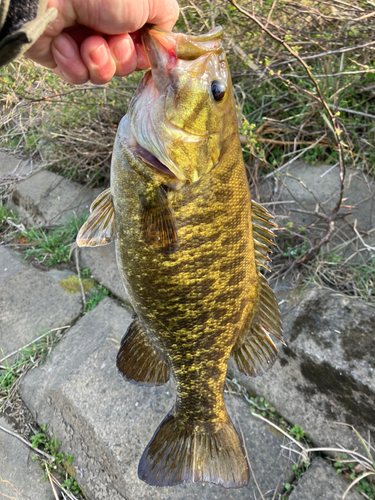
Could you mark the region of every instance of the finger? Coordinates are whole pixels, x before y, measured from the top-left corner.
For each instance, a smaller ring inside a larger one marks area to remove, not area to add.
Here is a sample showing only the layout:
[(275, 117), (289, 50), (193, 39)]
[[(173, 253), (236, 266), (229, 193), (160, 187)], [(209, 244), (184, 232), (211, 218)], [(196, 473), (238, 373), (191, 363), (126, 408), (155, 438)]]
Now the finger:
[(78, 2), (75, 11), (75, 20), (79, 24), (110, 35), (115, 35), (123, 33), (132, 33), (139, 29), (146, 23), (150, 23), (157, 24), (163, 28), (170, 30), (173, 26), (178, 17), (179, 11), (177, 0), (121, 0), (113, 1), (91, 2), (93, 4), (95, 3), (95, 9), (86, 7), (90, 2)]
[(134, 71), (137, 67), (137, 52), (132, 38), (128, 33), (123, 35), (116, 35), (109, 37), (107, 41), (111, 54), (112, 58), (115, 63), (116, 67), (116, 76), (125, 76), (129, 74)]
[(168, 31), (171, 31), (177, 20), (179, 16), (179, 7), (177, 1), (173, 0), (149, 0), (149, 15), (146, 23), (155, 24), (164, 29)]
[(91, 36), (84, 40), (80, 48), (81, 57), (89, 72), (89, 78), (92, 83), (97, 84), (103, 84), (109, 81), (114, 75), (116, 71), (116, 65), (113, 59), (108, 45), (105, 39), (101, 36), (95, 35), (96, 36)]
[(144, 70), (149, 68), (150, 66), (149, 61), (146, 55), (143, 44), (142, 45), (140, 34), (138, 30), (137, 32), (133, 33), (130, 34), (131, 37), (133, 41), (137, 56), (137, 65), (136, 70)]
[(53, 71), (70, 83), (75, 84), (81, 84), (87, 82), (89, 79), (89, 72), (81, 57), (79, 46), (71, 36), (66, 33), (62, 33), (55, 38), (51, 48), (53, 56), (57, 66)]

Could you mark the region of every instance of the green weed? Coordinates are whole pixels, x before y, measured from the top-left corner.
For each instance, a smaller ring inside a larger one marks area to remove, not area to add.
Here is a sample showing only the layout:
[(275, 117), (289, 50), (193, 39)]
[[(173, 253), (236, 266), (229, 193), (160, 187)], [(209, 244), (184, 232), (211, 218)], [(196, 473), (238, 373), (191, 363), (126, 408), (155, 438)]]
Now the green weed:
[(48, 481), (48, 475), (47, 471), (61, 476), (65, 479), (61, 484), (62, 487), (74, 494), (81, 495), (82, 493), (77, 483), (72, 476), (67, 476), (66, 471), (75, 471), (71, 464), (75, 456), (66, 454), (60, 451), (61, 441), (57, 441), (56, 437), (54, 436), (50, 438), (47, 426), (45, 423), (35, 435), (30, 437), (30, 440), (33, 448), (36, 448), (50, 455), (49, 457), (34, 456), (33, 460), (39, 459), (41, 467), (43, 468), (43, 481)]
[[(40, 334), (35, 342), (17, 352), (11, 364), (4, 358), (0, 363), (0, 409), (7, 403), (9, 404), (16, 394), (18, 389), (19, 380), (24, 376), (26, 372), (44, 362), (54, 346), (58, 343), (64, 333), (66, 328), (62, 329), (56, 329)], [(1, 354), (3, 352), (0, 347)]]
[(84, 215), (79, 218), (70, 218), (65, 225), (49, 230), (45, 230), (41, 228), (30, 228), (30, 230), (23, 232), (27, 243), (33, 247), (25, 250), (25, 257), (35, 261), (48, 267), (69, 261), (71, 246), (75, 239), (79, 229), (88, 217)]
[(297, 441), (301, 441), (301, 440), (305, 435), (305, 433), (304, 429), (295, 424), (289, 431), (289, 434), (294, 437)]
[(101, 285), (97, 285), (97, 286), (89, 291), (89, 297), (86, 302), (86, 305), (84, 309), (84, 314), (94, 309), (101, 300), (110, 295), (110, 293), (105, 287)]

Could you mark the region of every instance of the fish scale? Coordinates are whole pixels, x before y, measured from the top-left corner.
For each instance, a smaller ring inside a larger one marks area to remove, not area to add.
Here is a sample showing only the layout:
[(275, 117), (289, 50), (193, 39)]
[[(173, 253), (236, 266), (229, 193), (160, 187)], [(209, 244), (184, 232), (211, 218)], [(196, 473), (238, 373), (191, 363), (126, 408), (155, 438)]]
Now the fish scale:
[[(145, 75), (129, 108), (118, 129), (111, 166), (111, 187), (93, 203), (90, 217), (78, 234), (77, 241), (80, 246), (97, 246), (115, 240), (118, 265), (128, 295), (137, 315), (123, 338), (117, 360), (118, 369), (127, 381), (149, 385), (162, 385), (173, 375), (176, 387), (176, 401), (171, 411), (159, 426), (141, 458), (138, 470), (139, 477), (151, 485), (168, 486), (187, 481), (207, 481), (231, 488), (247, 485), (249, 473), (244, 450), (226, 410), (223, 395), (228, 362), (230, 355), (241, 372), (252, 376), (261, 375), (276, 359), (277, 349), (269, 335), (282, 341), (280, 312), (274, 296), (260, 270), (268, 259), (272, 235), (272, 216), (261, 206), (251, 201), (237, 128), (237, 119), (230, 79), (219, 29), (198, 37), (170, 33), (147, 25), (142, 31), (142, 38), (151, 66), (151, 72)], [(219, 90), (214, 94), (210, 89), (216, 85)]]

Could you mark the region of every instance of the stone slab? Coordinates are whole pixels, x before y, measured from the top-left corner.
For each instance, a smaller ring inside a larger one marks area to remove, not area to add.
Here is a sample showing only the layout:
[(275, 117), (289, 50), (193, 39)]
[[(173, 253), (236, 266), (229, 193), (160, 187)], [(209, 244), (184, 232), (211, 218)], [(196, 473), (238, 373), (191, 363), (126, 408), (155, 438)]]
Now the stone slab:
[(56, 225), (60, 225), (73, 216), (79, 217), (84, 213), (89, 211), (89, 208), (92, 202), (103, 189), (89, 189), (47, 170), (40, 170), (34, 175), (22, 181), (15, 187), (12, 197), (12, 201), (16, 206), (18, 210), (20, 218), (25, 225), (35, 227)]
[[(321, 205), (319, 209), (329, 215), (339, 198), (340, 187), (338, 166), (334, 168), (329, 165), (311, 165), (297, 160), (281, 172), (277, 180), (268, 180), (261, 185), (261, 192), (263, 197), (288, 203), (272, 206), (278, 215), (285, 215), (284, 221), (292, 220), (295, 228), (306, 227), (315, 222), (312, 235), (314, 239), (326, 233), (326, 225), (318, 221), (315, 216), (294, 212), (293, 209), (315, 211), (318, 201)], [(367, 232), (373, 230), (369, 236), (362, 235), (363, 241), (368, 245), (375, 247), (375, 183), (369, 176), (358, 170), (347, 169), (343, 206), (339, 212), (346, 212), (352, 209), (352, 214), (347, 216), (347, 220), (356, 225), (357, 229)], [(357, 250), (360, 250), (360, 255), (366, 258), (375, 257), (375, 250), (366, 249), (351, 227), (341, 219), (335, 222), (336, 234), (325, 247), (328, 251), (334, 249), (347, 258)], [(348, 244), (342, 245), (352, 239), (355, 240)]]
[(3, 152), (0, 152), (0, 178), (4, 179), (5, 178), (12, 179), (25, 177), (31, 174), (34, 170), (35, 166), (32, 161), (21, 159), (11, 154)]
[[(0, 253), (0, 347), (6, 355), (30, 342), (44, 332), (56, 327), (70, 325), (81, 313), (82, 309), (80, 293), (72, 294), (62, 289), (59, 285), (60, 281), (73, 273), (69, 271), (42, 271), (21, 260), (20, 256), (1, 245)], [(0, 359), (4, 356), (1, 354)]]
[[(335, 469), (320, 457), (316, 457), (299, 482), (289, 498), (291, 500), (342, 500), (343, 495), (350, 484), (342, 475), (337, 473)], [(363, 500), (363, 497), (356, 491), (354, 486), (346, 496), (346, 500)]]
[(261, 377), (249, 378), (242, 376), (231, 366), (228, 373), (249, 390), (265, 397), (284, 418), (304, 429), (317, 446), (337, 446), (337, 442), (350, 449), (362, 446), (350, 427), (334, 424), (340, 422), (353, 425), (366, 436), (369, 429), (375, 431), (374, 409), (375, 405), (375, 344), (374, 340), (375, 322), (375, 309), (347, 296), (316, 287), (312, 287), (306, 290), (289, 294), (288, 302), (284, 303), (284, 334), (288, 347), (281, 347), (275, 365)]
[[(137, 478), (138, 463), (143, 451), (157, 427), (174, 403), (174, 389), (171, 382), (161, 387), (140, 387), (124, 381), (118, 374), (115, 367), (115, 360), (121, 339), (131, 321), (131, 315), (113, 299), (106, 298), (92, 311), (80, 319), (55, 348), (49, 360), (43, 365), (28, 373), (21, 386), (21, 396), (39, 423), (47, 422), (50, 429), (62, 443), (62, 450), (75, 456), (73, 465), (83, 473), (76, 478), (91, 500), (196, 500), (222, 500), (226, 499), (241, 500), (258, 497), (253, 480), (244, 489), (228, 490), (214, 485), (188, 484), (167, 488), (158, 488), (147, 485)], [(293, 478), (292, 463), (282, 456), (280, 446), (284, 439), (267, 425), (251, 415), (248, 404), (238, 397), (233, 396), (234, 403), (245, 438), (253, 470), (266, 499), (272, 499), (275, 487), (281, 487)], [(236, 423), (231, 400), (227, 400), (227, 409)]]
[[(16, 498), (25, 498), (31, 500), (53, 500), (54, 498), (50, 484), (42, 481), (43, 471), (39, 464), (30, 459), (34, 454), (28, 447), (15, 437), (11, 436), (0, 429), (0, 497), (13, 499)], [(0, 416), (0, 426), (5, 428), (13, 432), (12, 426), (8, 424), (4, 417)]]
[(92, 275), (92, 277), (106, 288), (117, 297), (124, 301), (129, 302), (125, 291), (117, 264), (115, 250), (115, 244), (111, 242), (111, 244), (99, 247), (88, 247), (80, 248), (80, 268), (90, 268)]

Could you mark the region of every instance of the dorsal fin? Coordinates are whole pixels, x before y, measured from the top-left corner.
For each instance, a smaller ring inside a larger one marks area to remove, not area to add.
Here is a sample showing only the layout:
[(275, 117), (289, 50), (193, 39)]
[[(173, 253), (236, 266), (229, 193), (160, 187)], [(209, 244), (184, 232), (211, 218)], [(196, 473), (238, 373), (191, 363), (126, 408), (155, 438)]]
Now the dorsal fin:
[(271, 238), (275, 236), (272, 230), (276, 225), (270, 220), (275, 218), (262, 206), (252, 200), (251, 203), (251, 207), (252, 227), (254, 244), (255, 262), (259, 273), (260, 267), (264, 267), (265, 269), (269, 270), (265, 263), (266, 261), (270, 262), (270, 258), (268, 257), (268, 253), (272, 253), (271, 245), (275, 245)]
[(88, 219), (81, 228), (77, 236), (76, 240), (79, 247), (91, 247), (107, 245), (115, 240), (115, 224), (114, 209), (110, 189), (110, 188), (104, 191), (95, 199), (90, 208), (91, 213)]

